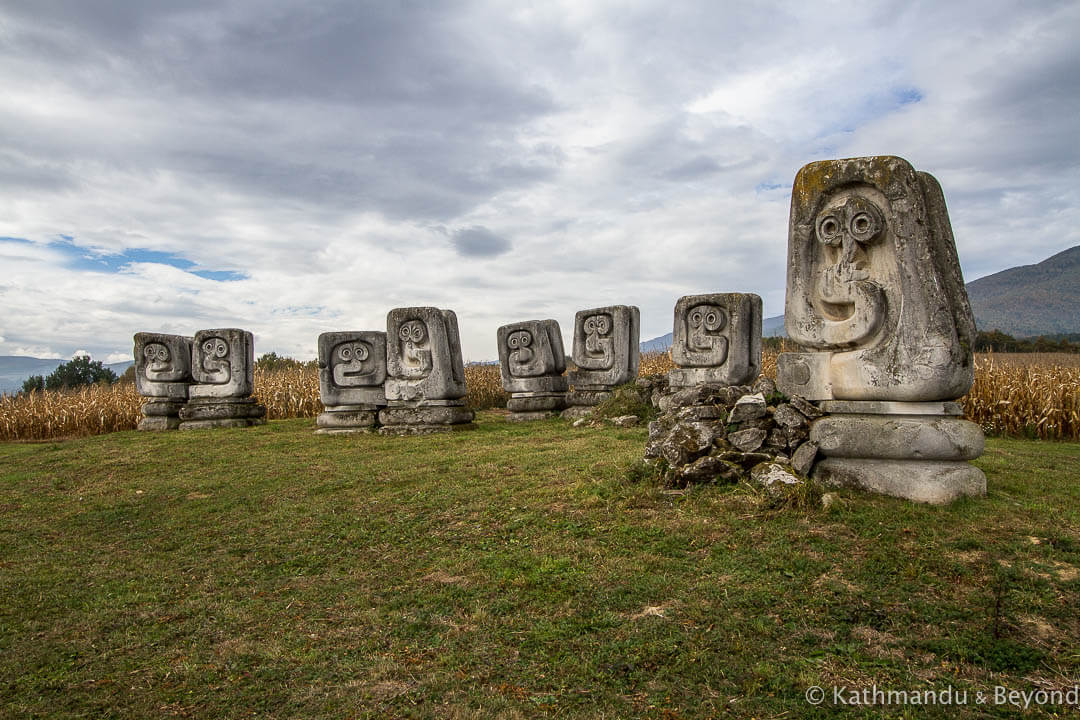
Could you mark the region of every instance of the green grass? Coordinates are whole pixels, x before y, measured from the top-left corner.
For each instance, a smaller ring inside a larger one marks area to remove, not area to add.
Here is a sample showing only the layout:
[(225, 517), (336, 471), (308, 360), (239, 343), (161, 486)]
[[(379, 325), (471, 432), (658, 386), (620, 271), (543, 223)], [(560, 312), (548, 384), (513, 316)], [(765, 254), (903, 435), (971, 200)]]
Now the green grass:
[[(277, 421), (254, 429), (158, 434), (127, 432), (56, 443), (0, 445), (0, 716), (65, 718), (422, 717), (1009, 717), (1016, 709), (974, 705), (944, 708), (811, 708), (803, 699), (807, 686), (990, 690), (1072, 686), (1080, 675), (1080, 444), (991, 439), (978, 464), (988, 475), (989, 497), (936, 508), (849, 492), (827, 510), (770, 510), (749, 488), (713, 486), (675, 492), (627, 479), (627, 470), (642, 453), (646, 429), (575, 429), (562, 420), (516, 425), (484, 412), (475, 432), (412, 438), (314, 436), (312, 420)], [(1064, 709), (1033, 708), (1034, 716)]]

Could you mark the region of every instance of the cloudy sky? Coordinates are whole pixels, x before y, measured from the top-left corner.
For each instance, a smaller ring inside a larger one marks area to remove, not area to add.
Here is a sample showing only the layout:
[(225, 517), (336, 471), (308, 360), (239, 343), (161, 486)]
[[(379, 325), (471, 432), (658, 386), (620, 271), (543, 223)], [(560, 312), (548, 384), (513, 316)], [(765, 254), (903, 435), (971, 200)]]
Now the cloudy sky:
[(940, 179), (967, 279), (1038, 261), (1080, 242), (1080, 2), (641, 2), (261, 1), (3, 0), (0, 9), (0, 278), (0, 354), (64, 358), (81, 349), (106, 362), (130, 358), (134, 331), (184, 332), (223, 326), (252, 329), (257, 351), (312, 358), (320, 331), (383, 328), (389, 308), (429, 304), (457, 311), (466, 360), (494, 359), (497, 326), (524, 319), (556, 318), (567, 334), (576, 310), (610, 303), (640, 306), (643, 340), (671, 331), (673, 303), (684, 293), (747, 291), (763, 296), (766, 317), (783, 313), (789, 191), (797, 169), (814, 159), (897, 154)]

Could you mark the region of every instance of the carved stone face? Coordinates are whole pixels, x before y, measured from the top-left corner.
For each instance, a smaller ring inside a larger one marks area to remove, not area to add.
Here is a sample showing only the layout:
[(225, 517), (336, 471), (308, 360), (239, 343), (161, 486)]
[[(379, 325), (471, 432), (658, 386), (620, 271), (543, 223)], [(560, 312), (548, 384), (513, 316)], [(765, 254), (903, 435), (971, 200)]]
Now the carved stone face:
[(373, 362), (369, 362), (372, 358), (372, 349), (368, 344), (362, 341), (352, 341), (339, 344), (333, 350), (331, 363), (333, 378), (336, 385), (343, 387), (364, 386), (370, 384), (369, 380), (374, 371)]
[(886, 295), (875, 267), (887, 261), (887, 252), (880, 247), (887, 230), (885, 215), (876, 198), (873, 189), (863, 186), (840, 189), (829, 197), (815, 218), (814, 231), (818, 246), (819, 265), (813, 305), (823, 320), (823, 338), (828, 345), (843, 347), (856, 345), (866, 340), (879, 330), (885, 317)]
[(778, 383), (782, 392), (814, 399), (921, 401), (958, 398), (970, 387), (972, 376), (971, 348), (974, 326), (941, 188), (932, 176), (918, 171), (900, 157), (878, 156), (813, 162), (799, 171), (793, 187), (788, 252), (788, 274), (785, 324), (789, 338), (810, 352), (786, 357), (778, 370)]
[(510, 334), (507, 340), (507, 346), (509, 350), (509, 364), (512, 375), (524, 376), (521, 371), (526, 371), (533, 362), (536, 353), (530, 346), (533, 341), (532, 334), (526, 330), (520, 330)]
[(568, 381), (576, 386), (608, 386), (622, 384), (636, 376), (639, 362), (639, 310), (634, 306), (612, 305), (578, 311), (575, 315), (572, 356), (577, 369), (570, 374)]
[(140, 395), (148, 397), (162, 397), (186, 399), (187, 395), (186, 385), (191, 382), (191, 337), (156, 333), (136, 333), (135, 338), (135, 358), (136, 388)]
[(386, 356), (388, 378), (385, 387), (386, 399), (389, 403), (428, 400), (452, 400), (465, 396), (464, 374), (456, 316), (452, 311), (429, 307), (394, 308), (387, 314), (387, 349)]
[(751, 293), (709, 293), (680, 297), (675, 306), (671, 357), (678, 369), (669, 374), (669, 382), (680, 387), (703, 383), (739, 384), (754, 381), (760, 369), (761, 298)]
[(201, 367), (205, 378), (201, 382), (212, 384), (224, 384), (229, 381), (231, 374), (230, 364), (228, 360), (229, 352), (229, 345), (225, 339), (218, 337), (203, 338), (200, 345)]
[(178, 379), (177, 375), (179, 368), (175, 367), (172, 361), (172, 354), (166, 345), (159, 343), (149, 343), (142, 349), (145, 360), (144, 372), (147, 379), (156, 382), (163, 382), (174, 381)]
[(500, 327), (497, 332), (501, 376), (504, 388), (508, 393), (565, 391), (565, 380), (562, 375), (566, 368), (561, 332), (555, 319), (521, 321)]
[(248, 331), (235, 328), (201, 330), (196, 333), (193, 346), (192, 373), (197, 384), (193, 386), (190, 392), (192, 398), (223, 398), (246, 397), (253, 391), (254, 347), (252, 334)]
[(402, 362), (406, 370), (405, 376), (411, 379), (426, 377), (430, 373), (432, 366), (431, 352), (427, 328), (424, 322), (418, 319), (414, 319), (402, 324), (398, 333), (401, 342), (400, 346), (402, 350)]
[(607, 314), (598, 314), (587, 317), (584, 321), (583, 326), (585, 337), (585, 350), (587, 357), (593, 362), (588, 367), (592, 369), (609, 369), (614, 362), (613, 341), (611, 337), (612, 325), (612, 317)]
[(320, 398), (326, 407), (348, 405), (385, 405), (383, 386), (386, 376), (386, 333), (381, 331), (338, 331), (319, 334), (318, 342), (318, 354), (320, 389)]
[(688, 326), (687, 339), (687, 345), (690, 352), (708, 355), (709, 364), (720, 365), (725, 362), (728, 350), (728, 340), (719, 332), (727, 326), (727, 313), (721, 308), (714, 305), (704, 304), (693, 307), (688, 313), (686, 322)]

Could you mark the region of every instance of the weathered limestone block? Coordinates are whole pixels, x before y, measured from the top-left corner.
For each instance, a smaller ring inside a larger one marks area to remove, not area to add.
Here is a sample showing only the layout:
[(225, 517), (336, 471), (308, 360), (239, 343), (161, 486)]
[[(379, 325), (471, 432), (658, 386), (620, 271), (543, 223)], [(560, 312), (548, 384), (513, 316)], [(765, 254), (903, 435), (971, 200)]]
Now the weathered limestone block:
[(973, 381), (972, 347), (975, 330), (941, 187), (931, 175), (916, 171), (902, 158), (885, 156), (810, 163), (799, 172), (793, 187), (789, 237), (785, 325), (789, 338), (812, 351), (785, 357), (778, 370), (778, 388), (787, 395), (798, 394), (812, 401), (833, 399), (918, 401), (955, 399), (966, 393)]
[(387, 378), (384, 389), (387, 407), (379, 411), (380, 434), (424, 434), (454, 429), (465, 424), (470, 427), (475, 413), (464, 408), (464, 398), (467, 391), (456, 314), (452, 311), (429, 307), (395, 308), (388, 313), (386, 341)]
[(615, 305), (576, 312), (572, 358), (578, 369), (569, 375), (569, 383), (584, 389), (609, 388), (629, 382), (636, 377), (640, 361), (639, 340), (640, 312), (638, 308), (634, 306)]
[(246, 427), (265, 423), (266, 408), (250, 396), (253, 390), (254, 346), (252, 332), (235, 328), (198, 330), (192, 345), (192, 375), (195, 382), (189, 389), (189, 401), (179, 412), (181, 422), (179, 428), (183, 430), (216, 427)]
[(317, 434), (339, 434), (371, 431), (377, 423), (378, 409), (386, 405), (384, 389), (387, 373), (386, 333), (381, 331), (342, 331), (319, 334), (318, 343), (318, 355), (320, 395), (325, 410), (317, 419)]
[(568, 373), (568, 379), (573, 388), (567, 395), (568, 409), (562, 413), (565, 418), (581, 418), (591, 413), (591, 408), (610, 398), (613, 387), (635, 380), (639, 368), (640, 354), (639, 344), (640, 312), (636, 306), (616, 305), (579, 311), (575, 316), (572, 358), (577, 370)]
[(755, 294), (733, 293), (715, 293), (682, 297), (675, 303), (672, 358), (678, 368), (668, 373), (670, 386), (687, 387), (708, 383), (737, 385), (751, 382), (760, 375), (762, 303), (761, 298)]
[[(785, 324), (788, 336), (807, 351), (780, 355), (776, 382), (781, 392), (817, 401), (830, 416), (813, 420), (809, 436), (825, 459), (815, 465), (814, 475), (828, 483), (856, 486), (917, 501), (947, 502), (963, 495), (985, 494), (985, 476), (966, 462), (982, 453), (982, 429), (960, 418), (953, 400), (971, 388), (974, 369), (972, 350), (975, 329), (942, 192), (936, 180), (897, 157), (884, 156), (810, 163), (799, 172), (792, 191)], [(800, 429), (787, 426), (788, 436)]]
[(497, 332), (501, 379), (504, 390), (512, 394), (507, 406), (511, 413), (506, 420), (516, 422), (548, 418), (555, 415), (566, 406), (567, 379), (563, 374), (566, 368), (565, 357), (560, 327), (554, 319), (518, 322), (500, 327)]
[(140, 332), (134, 335), (135, 382), (137, 393), (148, 400), (142, 407), (143, 416), (138, 425), (138, 430), (173, 430), (179, 427), (179, 411), (188, 398), (188, 390), (192, 379), (191, 370), (192, 338), (176, 335)]
[(459, 399), (465, 396), (466, 388), (457, 319), (454, 311), (428, 307), (414, 307), (392, 309), (387, 316), (387, 378), (385, 386), (385, 396), (388, 403)]

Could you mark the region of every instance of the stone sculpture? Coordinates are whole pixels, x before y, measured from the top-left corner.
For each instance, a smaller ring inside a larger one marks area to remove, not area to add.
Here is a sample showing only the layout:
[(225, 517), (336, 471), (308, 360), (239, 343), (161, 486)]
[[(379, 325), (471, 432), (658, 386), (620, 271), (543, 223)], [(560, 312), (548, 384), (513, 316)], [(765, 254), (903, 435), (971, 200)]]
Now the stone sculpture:
[(677, 301), (674, 313), (673, 341), (671, 355), (677, 368), (668, 373), (669, 384), (674, 387), (690, 387), (703, 384), (742, 385), (751, 383), (760, 375), (762, 303), (761, 298), (754, 294), (733, 293), (684, 296)]
[(464, 407), (466, 388), (457, 319), (453, 311), (429, 307), (413, 307), (392, 309), (387, 315), (387, 379), (385, 385), (386, 407), (379, 412), (380, 434), (420, 434), (471, 426), (475, 414)]
[(244, 427), (265, 424), (266, 408), (251, 397), (253, 390), (254, 353), (252, 332), (235, 328), (198, 330), (192, 345), (191, 371), (195, 384), (191, 385), (188, 392), (189, 402), (179, 411), (180, 429), (193, 429), (215, 427)]
[(525, 421), (551, 417), (566, 407), (567, 378), (563, 374), (566, 368), (565, 357), (560, 327), (554, 319), (518, 322), (500, 327), (497, 332), (501, 379), (504, 390), (512, 394), (507, 406), (511, 413), (507, 418), (511, 421)]
[(567, 402), (571, 407), (562, 413), (564, 417), (578, 418), (591, 414), (592, 408), (609, 397), (613, 388), (636, 378), (640, 360), (639, 341), (640, 315), (637, 306), (615, 305), (579, 311), (576, 315), (572, 351), (572, 359), (578, 370), (570, 372), (568, 379), (573, 389), (567, 396)]
[(147, 399), (141, 409), (143, 415), (137, 426), (139, 430), (175, 430), (180, 425), (179, 412), (188, 399), (188, 387), (192, 381), (191, 368), (192, 338), (178, 335), (141, 332), (134, 335), (135, 384), (138, 394)]
[(781, 392), (815, 401), (831, 416), (814, 422), (811, 434), (825, 457), (814, 473), (829, 483), (850, 485), (920, 501), (945, 502), (962, 495), (984, 494), (985, 476), (966, 461), (981, 455), (984, 440), (979, 427), (960, 418), (959, 405), (950, 401), (963, 395), (973, 383), (972, 346), (975, 330), (942, 191), (936, 180), (898, 157), (883, 156), (810, 163), (799, 172), (794, 183), (790, 218), (785, 326), (789, 337), (808, 351), (779, 356), (777, 383)]
[(381, 331), (346, 331), (322, 333), (318, 339), (318, 356), (320, 395), (325, 411), (317, 417), (317, 434), (333, 434), (371, 432), (377, 424), (378, 410), (386, 405), (384, 386), (387, 375), (386, 333)]

